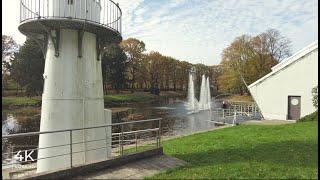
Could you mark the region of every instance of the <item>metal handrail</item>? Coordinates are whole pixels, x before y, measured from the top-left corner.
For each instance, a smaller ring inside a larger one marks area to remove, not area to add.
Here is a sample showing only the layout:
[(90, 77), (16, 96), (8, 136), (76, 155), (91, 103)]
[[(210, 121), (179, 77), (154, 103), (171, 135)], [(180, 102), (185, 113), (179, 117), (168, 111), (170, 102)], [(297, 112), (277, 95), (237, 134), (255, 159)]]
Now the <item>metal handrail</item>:
[(85, 130), (88, 129), (100, 128), (114, 126), (130, 124), (146, 122), (155, 121), (159, 121), (163, 118), (155, 118), (153, 119), (149, 119), (137, 121), (133, 121), (120, 123), (108, 124), (106, 125), (96, 126), (81, 128), (75, 128), (62, 130), (48, 131), (37, 132), (21, 133), (15, 134), (3, 135), (2, 138), (9, 138), (23, 136), (30, 136), (43, 134), (54, 133), (64, 132), (71, 131)]
[[(49, 19), (73, 19), (91, 23), (98, 24), (116, 31), (120, 34), (122, 33), (122, 11), (118, 3), (116, 3), (112, 0), (98, 0), (100, 1), (90, 0), (76, 0), (71, 4), (67, 3), (63, 0), (20, 0), (20, 24), (28, 20)], [(58, 13), (54, 11), (57, 9), (54, 4), (58, 6)], [(95, 9), (94, 5), (98, 5), (99, 9)], [(70, 5), (73, 5), (72, 11)], [(96, 3), (91, 3), (93, 1)], [(90, 14), (88, 15), (89, 10)], [(78, 5), (78, 7), (75, 6)]]
[[(24, 133), (5, 135), (2, 136), (2, 139), (8, 138), (12, 138), (29, 136), (33, 136), (43, 134), (48, 134), (66, 132), (70, 133), (70, 139), (69, 143), (65, 143), (60, 145), (49, 146), (40, 148), (32, 148), (24, 150), (25, 151), (39, 150), (46, 149), (55, 148), (65, 146), (70, 146), (70, 151), (61, 154), (50, 156), (38, 158), (34, 159), (37, 160), (48, 159), (63, 156), (70, 155), (70, 168), (74, 167), (73, 166), (73, 158), (74, 154), (78, 153), (85, 152), (111, 147), (111, 151), (112, 150), (119, 148), (118, 152), (120, 156), (124, 156), (124, 146), (135, 145), (131, 143), (135, 143), (136, 150), (137, 152), (138, 142), (137, 134), (141, 134), (145, 133), (156, 132), (155, 137), (145, 137), (141, 138), (141, 135), (138, 141), (146, 139), (146, 141), (142, 141), (142, 143), (147, 143), (143, 145), (147, 146), (150, 140), (156, 140), (156, 147), (160, 147), (161, 126), (161, 122), (162, 118), (156, 118), (152, 119), (146, 119), (144, 120), (127, 122), (110, 124), (83, 128), (77, 128), (61, 130), (51, 131), (36, 132)], [(76, 142), (72, 142), (72, 132), (76, 131), (83, 130), (98, 128), (103, 128), (112, 127), (115, 126), (121, 126), (121, 133), (111, 133), (111, 136), (107, 136), (104, 138), (95, 139), (86, 141)], [(139, 123), (149, 122), (153, 122), (158, 120), (158, 127), (156, 128), (143, 129), (131, 131), (124, 132), (124, 125)], [(72, 146), (76, 144), (84, 144), (89, 142), (109, 140), (107, 139), (110, 138), (110, 145), (106, 144), (105, 146), (101, 147), (97, 147), (92, 149), (88, 149), (77, 151), (78, 150), (73, 150)], [(7, 163), (3, 163), (3, 166), (7, 166), (16, 164), (20, 164), (22, 162), (13, 162)], [(19, 151), (13, 151), (9, 153), (3, 153), (3, 156), (11, 154), (12, 156)], [(134, 139), (124, 139), (124, 137), (130, 138), (130, 134), (134, 135)], [(113, 136), (117, 136), (120, 138), (117, 140), (112, 140)], [(112, 143), (120, 143), (116, 146)], [(29, 161), (23, 161), (26, 162), (31, 162)], [(111, 156), (107, 158), (112, 158)]]
[[(159, 131), (160, 128), (155, 128), (151, 129), (148, 129), (132, 131), (123, 132), (123, 136), (124, 135), (137, 133), (148, 132)], [(60, 145), (50, 146), (41, 148), (37, 148), (27, 149), (30, 150), (37, 150), (53, 148), (64, 146), (68, 146), (71, 144), (67, 143), (69, 144), (64, 144)], [(75, 142), (71, 143), (74, 145), (77, 144), (81, 144), (83, 143), (99, 141), (106, 140), (105, 138), (101, 139), (86, 141)], [(122, 133), (112, 133), (112, 135), (110, 136), (117, 135), (121, 135)], [(15, 153), (19, 151), (14, 151), (9, 154)], [(10, 153), (2, 153), (4, 156), (4, 154), (8, 154)], [(117, 141), (111, 141), (114, 142), (119, 142)], [(15, 137), (17, 137), (16, 135)], [(3, 138), (5, 138), (4, 136)]]

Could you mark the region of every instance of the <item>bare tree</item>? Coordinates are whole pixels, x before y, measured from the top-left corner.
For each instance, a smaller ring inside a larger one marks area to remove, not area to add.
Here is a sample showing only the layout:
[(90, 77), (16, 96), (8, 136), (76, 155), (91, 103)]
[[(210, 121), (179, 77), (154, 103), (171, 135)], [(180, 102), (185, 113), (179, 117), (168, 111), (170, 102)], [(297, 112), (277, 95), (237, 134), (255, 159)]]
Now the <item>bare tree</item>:
[(285, 58), (289, 57), (291, 54), (291, 41), (287, 38), (281, 35), (279, 31), (275, 29), (269, 29), (265, 32), (267, 33), (261, 33), (266, 36), (266, 46), (271, 57), (272, 58), (279, 62)]

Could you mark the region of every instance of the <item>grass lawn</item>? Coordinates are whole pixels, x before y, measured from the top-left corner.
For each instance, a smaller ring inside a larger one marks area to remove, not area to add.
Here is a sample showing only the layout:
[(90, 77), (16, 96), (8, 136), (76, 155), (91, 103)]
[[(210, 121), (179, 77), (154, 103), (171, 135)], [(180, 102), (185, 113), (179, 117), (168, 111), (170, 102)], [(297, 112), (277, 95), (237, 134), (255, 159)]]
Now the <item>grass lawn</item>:
[[(153, 95), (149, 93), (142, 93), (136, 92), (138, 93), (128, 94), (113, 94), (104, 96), (104, 103), (107, 105), (113, 105), (131, 103), (141, 103), (154, 101), (159, 100), (165, 98), (178, 96), (181, 94), (175, 93), (177, 94), (171, 93), (163, 93), (163, 95), (157, 96), (158, 95)], [(40, 106), (41, 104), (41, 97), (34, 97), (30, 98), (26, 97), (6, 96), (2, 98), (2, 106)]]
[(123, 103), (140, 102), (144, 102), (154, 100), (155, 100), (160, 97), (158, 96), (147, 93), (134, 93), (132, 94), (122, 94), (108, 95), (104, 96), (104, 100), (105, 104), (112, 103)]
[(161, 173), (150, 178), (157, 179), (182, 179), (180, 178), (192, 179), (215, 178), (215, 179), (242, 178), (289, 179), (287, 178), (312, 179), (316, 179), (318, 174), (318, 121), (314, 122), (304, 122), (292, 124), (280, 125), (243, 125), (192, 135), (185, 137), (169, 140), (162, 143), (163, 145), (165, 154), (173, 156), (183, 160), (189, 163), (188, 165)]
[(32, 106), (41, 105), (41, 97), (31, 97), (33, 98), (25, 97), (2, 97), (2, 106)]
[(228, 96), (224, 97), (224, 99), (232, 101), (240, 101), (253, 102), (253, 100), (251, 96), (245, 95), (230, 95), (232, 96)]

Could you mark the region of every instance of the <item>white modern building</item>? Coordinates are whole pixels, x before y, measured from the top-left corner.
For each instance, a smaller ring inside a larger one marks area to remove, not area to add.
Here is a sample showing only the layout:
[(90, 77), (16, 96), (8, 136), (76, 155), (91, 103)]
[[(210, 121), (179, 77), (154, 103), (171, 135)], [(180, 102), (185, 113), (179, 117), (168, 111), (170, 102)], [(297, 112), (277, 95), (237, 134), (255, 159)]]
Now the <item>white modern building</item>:
[(298, 119), (315, 111), (316, 110), (312, 103), (312, 88), (318, 85), (318, 41), (315, 42), (300, 50), (290, 57), (284, 60), (272, 68), (272, 72), (266, 75), (250, 85), (249, 86), (249, 90), (259, 107), (264, 118), (264, 119), (269, 120), (275, 119), (282, 120)]

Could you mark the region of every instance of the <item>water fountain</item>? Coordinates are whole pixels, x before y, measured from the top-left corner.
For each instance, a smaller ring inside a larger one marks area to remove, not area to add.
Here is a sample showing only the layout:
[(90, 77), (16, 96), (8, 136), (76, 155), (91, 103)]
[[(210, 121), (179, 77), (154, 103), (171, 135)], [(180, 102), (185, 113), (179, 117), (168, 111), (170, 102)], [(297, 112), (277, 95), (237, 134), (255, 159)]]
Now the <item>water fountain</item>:
[(188, 92), (188, 96), (187, 109), (192, 112), (190, 113), (198, 112), (198, 102), (196, 98), (195, 97), (194, 84), (194, 80), (193, 75), (195, 74), (191, 71), (190, 73), (189, 71), (189, 75)]
[(197, 112), (199, 112), (199, 110), (211, 110), (211, 96), (210, 89), (209, 78), (206, 78), (205, 75), (202, 75), (202, 79), (200, 93), (200, 98), (199, 103), (195, 97), (194, 86), (194, 70), (191, 70), (189, 74), (188, 94), (187, 110), (188, 110), (192, 113)]
[(200, 94), (199, 109), (202, 110), (211, 110), (211, 95), (210, 90), (209, 77), (206, 78), (204, 74), (202, 77), (202, 78)]
[(211, 98), (210, 87), (209, 78), (208, 76), (206, 80), (207, 94), (207, 106), (208, 110), (211, 110)]
[(20, 126), (19, 127), (18, 121), (11, 116), (9, 117), (8, 118), (8, 119), (2, 122), (2, 135), (7, 135), (12, 131), (14, 132), (18, 130)]
[(207, 96), (208, 98), (207, 94), (206, 81), (205, 75), (202, 75), (201, 87), (200, 92), (199, 108), (199, 110), (205, 110), (209, 107), (207, 107), (208, 101)]
[[(14, 116), (9, 116), (8, 119), (2, 122), (2, 135), (7, 135), (11, 133), (15, 132), (19, 130), (20, 126), (17, 120), (12, 117)], [(10, 158), (10, 152), (12, 152), (12, 150), (8, 142), (8, 139), (4, 138), (2, 144), (2, 149), (3, 155), (2, 158), (2, 162), (5, 162), (9, 164), (17, 164), (18, 162), (16, 158)], [(2, 169), (10, 168), (11, 166), (2, 165)], [(6, 153), (8, 154), (4, 155)]]

